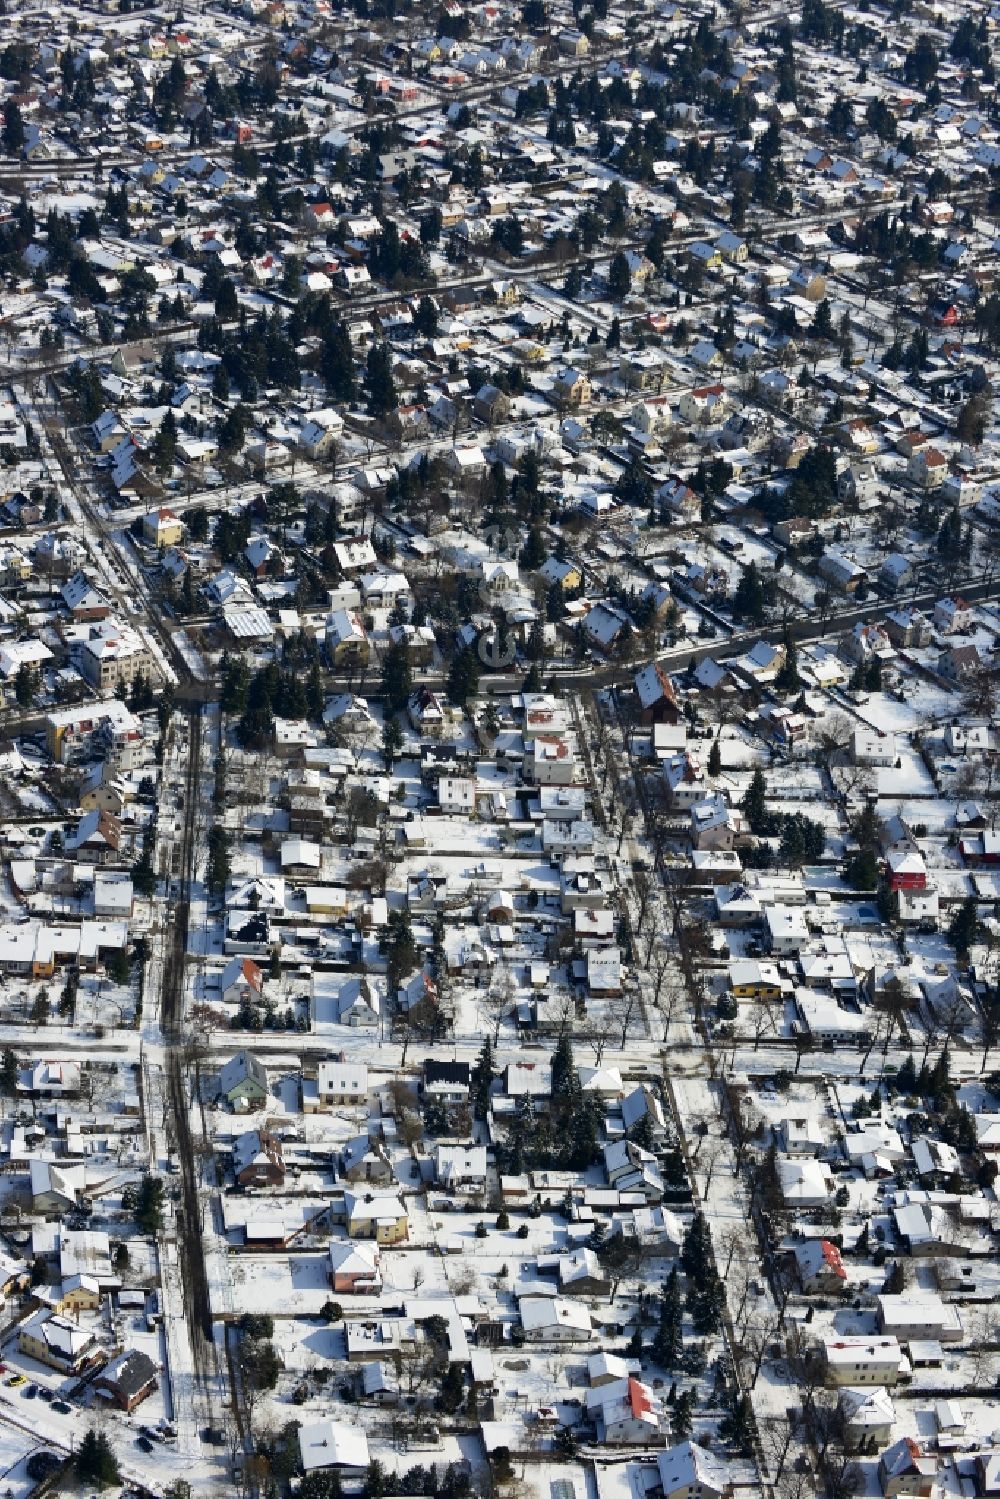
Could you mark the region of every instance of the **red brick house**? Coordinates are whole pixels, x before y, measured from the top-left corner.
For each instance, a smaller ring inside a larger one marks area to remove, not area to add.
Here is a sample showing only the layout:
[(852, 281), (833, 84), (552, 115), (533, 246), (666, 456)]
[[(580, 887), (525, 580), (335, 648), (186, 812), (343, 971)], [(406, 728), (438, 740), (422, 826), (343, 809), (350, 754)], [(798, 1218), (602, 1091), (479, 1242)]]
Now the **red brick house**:
[(330, 1283), (333, 1290), (339, 1293), (377, 1294), (381, 1289), (382, 1284), (379, 1266), (380, 1254), (376, 1245), (362, 1242), (334, 1241), (330, 1245)]
[(157, 1388), (157, 1369), (151, 1358), (140, 1350), (132, 1349), (121, 1353), (109, 1362), (94, 1381), (95, 1391), (119, 1409), (130, 1412)]
[(640, 670), (635, 677), (635, 689), (638, 701), (640, 722), (644, 725), (659, 723), (677, 724), (682, 716), (675, 689), (669, 675), (654, 661)]
[(285, 1179), (285, 1171), (281, 1141), (266, 1130), (250, 1130), (234, 1139), (232, 1148), (234, 1172), (237, 1182), (244, 1187), (282, 1186)]
[(924, 891), (927, 887), (927, 870), (922, 856), (917, 850), (894, 850), (889, 853), (887, 860), (891, 890)]

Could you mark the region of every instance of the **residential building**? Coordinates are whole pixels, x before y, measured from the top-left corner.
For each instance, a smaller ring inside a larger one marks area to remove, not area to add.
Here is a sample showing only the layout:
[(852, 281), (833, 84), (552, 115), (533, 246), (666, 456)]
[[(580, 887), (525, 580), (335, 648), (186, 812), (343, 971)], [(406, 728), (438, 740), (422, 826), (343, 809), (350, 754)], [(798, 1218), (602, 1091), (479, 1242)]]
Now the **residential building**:
[(79, 645), (79, 663), (82, 674), (95, 690), (106, 696), (115, 693), (121, 685), (130, 685), (137, 676), (151, 677), (153, 664), (149, 650), (141, 634), (130, 625), (109, 616), (91, 624), (88, 633)]
[(259, 1108), (265, 1104), (269, 1094), (266, 1072), (263, 1065), (253, 1053), (241, 1051), (223, 1065), (219, 1079), (219, 1092), (234, 1110), (243, 1111)]
[(263, 1187), (278, 1187), (284, 1184), (285, 1170), (281, 1140), (267, 1129), (252, 1130), (240, 1135), (233, 1141), (232, 1152), (234, 1174), (239, 1185), (244, 1188)]
[(360, 1477), (367, 1469), (370, 1461), (367, 1437), (361, 1427), (328, 1418), (298, 1426), (298, 1441), (302, 1467), (306, 1475), (315, 1471), (334, 1470)]
[(168, 508), (160, 508), (146, 514), (143, 518), (142, 532), (144, 540), (150, 545), (162, 549), (180, 545), (184, 538), (186, 528), (181, 518)]
[(366, 1104), (368, 1095), (368, 1069), (365, 1063), (346, 1060), (343, 1056), (322, 1061), (318, 1064), (316, 1085), (320, 1108), (325, 1110), (338, 1106)]
[(796, 1274), (804, 1294), (843, 1294), (847, 1289), (847, 1274), (839, 1249), (828, 1239), (811, 1239), (795, 1246), (793, 1251)]
[(522, 1297), (519, 1302), (519, 1310), (525, 1342), (557, 1345), (588, 1343), (592, 1335), (592, 1322), (589, 1312), (580, 1302), (557, 1296), (553, 1297)]
[(400, 1198), (392, 1193), (379, 1194), (371, 1193), (359, 1195), (349, 1191), (344, 1193), (344, 1208), (347, 1231), (352, 1238), (372, 1239), (378, 1244), (384, 1246), (405, 1242), (409, 1235), (408, 1215)]
[(263, 995), (264, 983), (264, 974), (260, 966), (251, 958), (243, 956), (234, 956), (225, 967), (219, 980), (220, 996), (224, 1003), (240, 1005), (259, 1003)]
[(380, 1254), (377, 1245), (365, 1242), (348, 1242), (333, 1240), (329, 1247), (330, 1267), (330, 1284), (336, 1294), (377, 1294), (381, 1291)]
[(898, 1340), (893, 1336), (881, 1336), (835, 1335), (823, 1341), (823, 1353), (827, 1382), (834, 1385), (877, 1385), (892, 1387), (896, 1385), (906, 1365)]
[(918, 1499), (931, 1499), (935, 1491), (938, 1466), (936, 1458), (924, 1455), (920, 1446), (913, 1438), (904, 1437), (896, 1441), (881, 1454), (878, 1465), (878, 1477), (882, 1493), (888, 1499), (893, 1499), (896, 1495), (914, 1496)]
[(119, 1409), (129, 1413), (157, 1389), (158, 1383), (158, 1367), (146, 1353), (138, 1349), (131, 1349), (119, 1353), (103, 1368), (94, 1381), (95, 1392)]
[(659, 1442), (664, 1421), (663, 1402), (652, 1388), (630, 1374), (622, 1379), (605, 1382), (587, 1391), (586, 1406), (589, 1418), (593, 1422), (599, 1444), (641, 1446)]
[(17, 1343), (19, 1351), (64, 1375), (78, 1375), (102, 1362), (104, 1356), (94, 1328), (86, 1325), (82, 1326), (72, 1318), (60, 1315), (43, 1306), (34, 1311), (18, 1328)]
[(734, 1483), (727, 1460), (715, 1451), (686, 1439), (658, 1454), (657, 1463), (663, 1499), (730, 1499), (734, 1491)]

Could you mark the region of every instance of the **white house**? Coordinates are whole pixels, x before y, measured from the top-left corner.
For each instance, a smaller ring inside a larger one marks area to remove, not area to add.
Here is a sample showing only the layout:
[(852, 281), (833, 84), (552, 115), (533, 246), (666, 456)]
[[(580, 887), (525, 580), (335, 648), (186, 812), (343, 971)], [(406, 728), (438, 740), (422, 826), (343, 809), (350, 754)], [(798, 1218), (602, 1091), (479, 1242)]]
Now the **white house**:
[(369, 1455), (367, 1436), (359, 1426), (326, 1419), (299, 1426), (298, 1436), (302, 1466), (306, 1473), (327, 1469), (346, 1470), (360, 1474), (368, 1467)]
[(799, 1209), (824, 1207), (829, 1203), (833, 1188), (833, 1178), (828, 1166), (812, 1158), (799, 1158), (793, 1159), (779, 1158), (777, 1164), (778, 1179), (784, 1201), (790, 1208)]
[(590, 1314), (582, 1304), (565, 1297), (524, 1297), (519, 1304), (522, 1328), (526, 1342), (562, 1344), (588, 1342), (593, 1334)]
[(942, 634), (962, 633), (972, 627), (972, 610), (970, 605), (960, 597), (950, 597), (937, 601), (933, 614), (933, 625)]
[(899, 1343), (895, 1336), (834, 1335), (824, 1340), (823, 1350), (827, 1382), (834, 1385), (860, 1386), (865, 1385), (895, 1386), (907, 1365)]
[(474, 1193), (484, 1189), (487, 1175), (487, 1147), (451, 1142), (438, 1144), (435, 1153), (435, 1169), (437, 1182), (448, 1191)]
[(658, 1454), (657, 1463), (663, 1499), (721, 1499), (733, 1491), (733, 1483), (727, 1461), (713, 1451), (688, 1439)]
[(367, 1102), (368, 1088), (368, 1071), (366, 1063), (341, 1059), (322, 1060), (317, 1067), (317, 1094), (320, 1107), (326, 1109), (336, 1105), (363, 1104)]
[(796, 956), (810, 940), (803, 909), (782, 904), (767, 907), (764, 916), (768, 949), (775, 956)]
[(601, 1384), (587, 1392), (586, 1403), (588, 1414), (596, 1429), (598, 1442), (608, 1444), (644, 1445), (657, 1442), (661, 1434), (663, 1417), (663, 1403), (650, 1387), (628, 1374), (625, 1378)]
[(237, 955), (232, 958), (223, 971), (220, 981), (221, 997), (225, 1003), (235, 1004), (259, 1001), (263, 993), (264, 976), (258, 964), (248, 957)]

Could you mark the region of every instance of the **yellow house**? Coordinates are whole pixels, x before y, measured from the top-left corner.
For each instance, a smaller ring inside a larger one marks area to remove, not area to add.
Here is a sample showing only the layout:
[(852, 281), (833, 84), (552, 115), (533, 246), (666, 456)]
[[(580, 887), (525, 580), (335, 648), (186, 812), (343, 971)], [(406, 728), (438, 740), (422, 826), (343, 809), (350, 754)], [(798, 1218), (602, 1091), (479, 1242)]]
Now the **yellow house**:
[(369, 657), (369, 643), (362, 619), (355, 610), (337, 609), (332, 611), (327, 620), (326, 637), (327, 650), (332, 663), (338, 667), (359, 666), (365, 664)]
[(183, 540), (185, 532), (184, 522), (170, 508), (162, 508), (146, 513), (143, 519), (143, 535), (147, 543), (162, 548), (178, 545)]
[(552, 385), (553, 396), (557, 404), (568, 407), (577, 407), (589, 403), (592, 395), (592, 387), (589, 378), (584, 374), (572, 368), (559, 370), (554, 378)]
[(774, 963), (758, 961), (754, 959), (735, 959), (729, 963), (729, 988), (735, 998), (777, 1000), (781, 998), (782, 992), (780, 976)]
[(512, 347), (512, 352), (516, 354), (521, 362), (540, 363), (546, 360), (548, 356), (548, 352), (544, 345), (534, 340), (526, 338), (516, 339)]
[(572, 57), (583, 57), (590, 53), (590, 42), (586, 35), (574, 28), (568, 28), (559, 33), (558, 40), (559, 49), (564, 55)]
[(342, 886), (315, 885), (306, 887), (304, 891), (307, 911), (312, 915), (321, 915), (335, 917), (346, 916), (348, 909), (347, 889)]
[(76, 1274), (64, 1280), (61, 1294), (56, 1304), (56, 1310), (61, 1315), (72, 1315), (80, 1311), (97, 1311), (101, 1304), (101, 1295), (99, 1283), (95, 1278), (81, 1274)]
[(18, 1333), (18, 1347), (21, 1352), (41, 1363), (62, 1373), (79, 1373), (90, 1364), (100, 1361), (100, 1348), (92, 1332), (69, 1318), (56, 1314), (45, 1306), (35, 1311), (20, 1327)]
[(32, 564), (26, 555), (16, 546), (6, 545), (0, 548), (0, 584), (7, 586), (28, 581), (32, 575)]
[(690, 248), (690, 260), (709, 270), (718, 270), (722, 264), (722, 254), (717, 247), (706, 242), (697, 241)]
[(345, 1193), (345, 1214), (347, 1230), (350, 1236), (355, 1238), (374, 1239), (380, 1246), (388, 1246), (408, 1241), (408, 1218), (402, 1202), (396, 1195), (387, 1193), (367, 1193), (359, 1195), (349, 1191)]
[(573, 562), (552, 557), (546, 560), (538, 572), (547, 584), (559, 586), (563, 591), (571, 591), (580, 587), (583, 582), (583, 575), (578, 565)]

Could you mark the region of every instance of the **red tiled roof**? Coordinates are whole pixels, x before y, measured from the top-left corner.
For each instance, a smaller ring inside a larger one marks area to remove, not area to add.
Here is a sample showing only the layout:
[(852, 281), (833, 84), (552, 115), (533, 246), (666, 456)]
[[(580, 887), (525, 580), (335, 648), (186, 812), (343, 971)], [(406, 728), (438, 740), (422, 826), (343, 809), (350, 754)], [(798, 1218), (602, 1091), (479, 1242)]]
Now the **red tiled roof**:
[(640, 1382), (631, 1377), (628, 1381), (628, 1397), (633, 1417), (638, 1417), (651, 1411), (651, 1403)]

